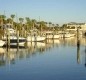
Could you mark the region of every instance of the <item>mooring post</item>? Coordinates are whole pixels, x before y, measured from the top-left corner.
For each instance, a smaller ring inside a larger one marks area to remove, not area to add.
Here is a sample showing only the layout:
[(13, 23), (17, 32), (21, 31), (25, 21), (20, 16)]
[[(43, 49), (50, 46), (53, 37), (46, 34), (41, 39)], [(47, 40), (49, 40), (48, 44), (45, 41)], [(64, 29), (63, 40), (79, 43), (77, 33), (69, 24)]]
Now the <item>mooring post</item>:
[(6, 30), (7, 35), (6, 36), (6, 44), (7, 46), (5, 47), (9, 48), (10, 46), (10, 34), (8, 30)]
[(17, 46), (19, 46), (19, 29), (17, 32)]
[(8, 30), (8, 45), (10, 49), (10, 32)]
[(77, 28), (77, 46), (80, 46), (80, 41), (79, 32), (79, 28)]

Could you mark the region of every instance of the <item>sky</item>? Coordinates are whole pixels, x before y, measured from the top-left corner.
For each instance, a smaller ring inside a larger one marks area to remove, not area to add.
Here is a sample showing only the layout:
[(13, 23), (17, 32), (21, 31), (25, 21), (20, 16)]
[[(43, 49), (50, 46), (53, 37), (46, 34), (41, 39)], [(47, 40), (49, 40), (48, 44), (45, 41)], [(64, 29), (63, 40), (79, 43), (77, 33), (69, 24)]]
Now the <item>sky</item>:
[(15, 14), (16, 15), (17, 13), (17, 17), (28, 17), (32, 19), (41, 20), (41, 21), (43, 20), (49, 22), (55, 23), (62, 24), (70, 22), (86, 22), (86, 0), (0, 0), (0, 14), (4, 14), (8, 17), (10, 17), (11, 14)]

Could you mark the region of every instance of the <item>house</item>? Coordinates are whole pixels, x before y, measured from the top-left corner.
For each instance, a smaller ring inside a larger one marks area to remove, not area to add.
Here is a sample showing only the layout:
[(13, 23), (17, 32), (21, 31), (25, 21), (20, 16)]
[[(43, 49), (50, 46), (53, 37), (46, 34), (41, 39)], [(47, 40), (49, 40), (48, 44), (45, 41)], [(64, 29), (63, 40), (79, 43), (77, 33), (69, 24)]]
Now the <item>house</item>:
[(67, 30), (74, 30), (75, 31), (79, 28), (80, 31), (86, 31), (86, 23), (81, 23), (71, 22), (65, 25), (67, 25)]

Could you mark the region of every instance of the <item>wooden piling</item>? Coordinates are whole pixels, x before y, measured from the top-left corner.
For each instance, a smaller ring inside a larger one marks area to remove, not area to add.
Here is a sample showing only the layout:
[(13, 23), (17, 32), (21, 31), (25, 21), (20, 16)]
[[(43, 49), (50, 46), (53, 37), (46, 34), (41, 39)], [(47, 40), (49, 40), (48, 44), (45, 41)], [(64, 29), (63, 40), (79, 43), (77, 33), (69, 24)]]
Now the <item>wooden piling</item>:
[(54, 39), (54, 31), (52, 34), (52, 39)]
[(17, 46), (19, 46), (19, 31), (17, 31)]
[(77, 28), (77, 46), (80, 46), (80, 41), (79, 32), (79, 28)]
[(6, 31), (7, 35), (6, 38), (7, 48), (10, 48), (10, 34), (8, 30)]

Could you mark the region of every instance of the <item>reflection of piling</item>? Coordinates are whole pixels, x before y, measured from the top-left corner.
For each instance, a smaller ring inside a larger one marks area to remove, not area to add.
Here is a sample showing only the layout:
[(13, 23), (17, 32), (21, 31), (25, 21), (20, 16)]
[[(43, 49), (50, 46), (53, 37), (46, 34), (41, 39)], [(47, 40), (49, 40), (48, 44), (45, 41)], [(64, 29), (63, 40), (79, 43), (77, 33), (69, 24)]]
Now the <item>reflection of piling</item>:
[(80, 61), (80, 39), (79, 32), (79, 28), (77, 28), (77, 62), (79, 65)]
[[(86, 45), (85, 47), (85, 64), (84, 64), (86, 68)], [(86, 32), (85, 34), (85, 45), (86, 43)]]
[(79, 65), (80, 61), (80, 45), (77, 45), (77, 62)]
[(77, 40), (77, 47), (81, 46), (80, 45), (80, 40)]
[(85, 68), (86, 66), (86, 45), (85, 47)]

